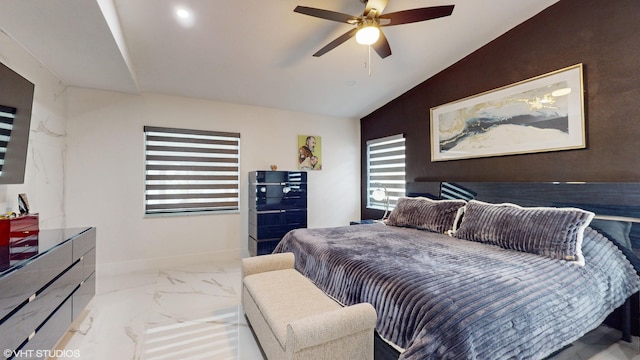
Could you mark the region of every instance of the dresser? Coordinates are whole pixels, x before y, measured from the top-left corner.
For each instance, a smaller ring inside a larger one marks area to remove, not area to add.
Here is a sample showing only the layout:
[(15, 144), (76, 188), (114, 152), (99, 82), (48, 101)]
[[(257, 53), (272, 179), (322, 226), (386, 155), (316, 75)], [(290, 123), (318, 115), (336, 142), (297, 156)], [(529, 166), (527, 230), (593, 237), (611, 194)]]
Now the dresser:
[(24, 354), (33, 359), (46, 358), (47, 352), (52, 349), (66, 332), (71, 324), (81, 313), (95, 294), (96, 229), (92, 227), (44, 230), (39, 230), (36, 236), (18, 225), (22, 230), (13, 231), (11, 239), (15, 240), (26, 234), (27, 244), (13, 251), (8, 246), (0, 245), (0, 250), (4, 253), (14, 254), (18, 250), (22, 255), (18, 258), (9, 259), (0, 272), (0, 347), (3, 351), (3, 358), (21, 358)]
[(249, 188), (248, 192), (249, 204), (249, 225), (248, 248), (251, 256), (270, 254), (275, 248), (283, 236), (290, 230), (307, 227), (307, 173), (299, 171), (254, 171), (249, 173)]

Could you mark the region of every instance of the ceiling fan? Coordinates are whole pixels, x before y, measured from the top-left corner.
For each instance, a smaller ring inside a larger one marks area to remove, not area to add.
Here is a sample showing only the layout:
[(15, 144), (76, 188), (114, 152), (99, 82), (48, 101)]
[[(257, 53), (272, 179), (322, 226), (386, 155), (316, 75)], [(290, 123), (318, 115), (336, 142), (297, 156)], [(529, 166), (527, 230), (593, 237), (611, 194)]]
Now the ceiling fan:
[(354, 25), (354, 28), (337, 38), (312, 55), (316, 57), (321, 56), (355, 36), (359, 43), (372, 46), (376, 52), (381, 58), (385, 58), (391, 54), (390, 45), (379, 27), (397, 25), (418, 22), (448, 16), (452, 14), (454, 5), (438, 6), (412, 9), (395, 12), (387, 14), (382, 13), (389, 0), (359, 0), (366, 5), (362, 16), (354, 16), (333, 11), (301, 6), (297, 6), (294, 10), (294, 12), (329, 20)]

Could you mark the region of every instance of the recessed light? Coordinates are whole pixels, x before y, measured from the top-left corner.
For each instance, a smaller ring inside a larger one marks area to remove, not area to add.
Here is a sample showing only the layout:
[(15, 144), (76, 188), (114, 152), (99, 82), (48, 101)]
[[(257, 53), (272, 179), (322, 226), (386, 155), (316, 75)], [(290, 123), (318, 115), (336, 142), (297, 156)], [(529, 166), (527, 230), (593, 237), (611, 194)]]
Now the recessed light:
[(187, 10), (182, 8), (176, 10), (176, 15), (180, 18), (185, 19), (190, 17), (190, 12)]
[(189, 9), (183, 6), (179, 6), (174, 8), (174, 13), (178, 22), (179, 23), (184, 27), (192, 27), (194, 24), (194, 16), (193, 12)]

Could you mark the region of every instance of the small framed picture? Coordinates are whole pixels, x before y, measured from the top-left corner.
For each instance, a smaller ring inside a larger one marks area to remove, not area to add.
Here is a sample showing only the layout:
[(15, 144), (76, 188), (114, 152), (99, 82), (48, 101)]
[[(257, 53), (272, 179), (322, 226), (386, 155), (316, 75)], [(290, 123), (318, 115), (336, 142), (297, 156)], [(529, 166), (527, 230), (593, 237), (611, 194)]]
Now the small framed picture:
[(320, 136), (308, 135), (298, 135), (298, 170), (322, 170), (322, 158), (321, 154), (322, 144)]

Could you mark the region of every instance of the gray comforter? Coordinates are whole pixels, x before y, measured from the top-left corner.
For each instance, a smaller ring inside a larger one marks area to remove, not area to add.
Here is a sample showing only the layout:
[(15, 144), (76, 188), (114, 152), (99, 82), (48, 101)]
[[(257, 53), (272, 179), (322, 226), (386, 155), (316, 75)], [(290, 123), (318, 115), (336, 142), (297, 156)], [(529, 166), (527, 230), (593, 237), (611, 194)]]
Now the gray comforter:
[(567, 262), (463, 240), (425, 231), (374, 224), (320, 229), (301, 229), (288, 232), (274, 252), (293, 252), (296, 257), (296, 268), (329, 295), (346, 305), (367, 302), (374, 306), (378, 314), (377, 329), (382, 337), (404, 349), (400, 359), (540, 359), (576, 340), (599, 325), (609, 313), (622, 304), (626, 298), (640, 289), (640, 279), (624, 256), (612, 243), (595, 231), (587, 228), (583, 245), (586, 264), (583, 268)]

